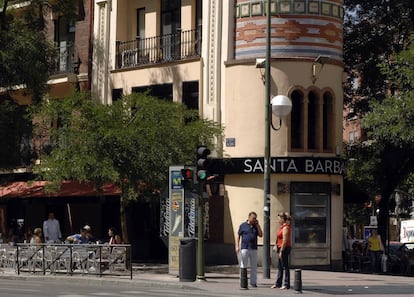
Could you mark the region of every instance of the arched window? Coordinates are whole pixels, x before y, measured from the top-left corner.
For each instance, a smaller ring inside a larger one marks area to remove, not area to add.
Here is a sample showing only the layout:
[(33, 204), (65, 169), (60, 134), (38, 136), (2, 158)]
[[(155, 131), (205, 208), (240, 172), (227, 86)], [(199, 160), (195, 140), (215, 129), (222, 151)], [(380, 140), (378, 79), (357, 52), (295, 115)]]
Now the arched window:
[(310, 92), (308, 95), (308, 107), (307, 105), (308, 112), (307, 125), (308, 129), (307, 138), (307, 148), (311, 150), (313, 150), (317, 148), (317, 136), (316, 138), (317, 130), (317, 98), (316, 94), (314, 92)]
[(304, 106), (304, 96), (302, 92), (296, 90), (291, 93), (292, 106), (291, 117), (291, 149), (296, 150), (304, 149), (304, 112), (303, 114), (304, 109), (303, 104)]
[(335, 120), (334, 101), (333, 95), (328, 91), (322, 94), (322, 92), (314, 88), (306, 94), (300, 90), (296, 89), (291, 92), (290, 96), (292, 103), (292, 111), (290, 117), (291, 121), (290, 130), (290, 147), (292, 151), (317, 152), (334, 152), (336, 124)]
[(334, 139), (335, 131), (335, 121), (334, 104), (332, 94), (329, 92), (325, 92), (323, 95), (323, 150), (329, 152), (333, 152), (335, 137)]

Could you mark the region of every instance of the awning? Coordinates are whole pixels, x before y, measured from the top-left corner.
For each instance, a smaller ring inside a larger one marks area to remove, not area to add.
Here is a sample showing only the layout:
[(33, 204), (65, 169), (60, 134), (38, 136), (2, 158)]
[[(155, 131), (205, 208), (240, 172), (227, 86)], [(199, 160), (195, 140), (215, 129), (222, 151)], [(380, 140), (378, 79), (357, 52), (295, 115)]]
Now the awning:
[[(15, 181), (2, 186), (0, 186), (0, 198), (18, 198), (41, 197), (60, 197), (83, 196), (97, 196), (98, 193), (94, 187), (94, 183), (82, 183), (75, 181), (66, 181), (61, 184), (60, 191), (55, 193), (45, 193), (45, 189), (46, 181), (37, 181), (29, 182), (19, 181)], [(116, 185), (112, 184), (105, 184), (103, 187), (103, 195), (106, 196), (116, 195), (120, 195), (121, 191)]]

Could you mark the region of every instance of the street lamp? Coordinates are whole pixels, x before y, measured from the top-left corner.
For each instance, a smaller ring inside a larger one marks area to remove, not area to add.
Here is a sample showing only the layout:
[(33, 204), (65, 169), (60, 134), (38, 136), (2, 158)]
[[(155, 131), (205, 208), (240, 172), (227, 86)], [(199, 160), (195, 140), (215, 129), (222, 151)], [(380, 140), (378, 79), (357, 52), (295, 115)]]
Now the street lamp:
[[(270, 165), (271, 160), (270, 153), (270, 135), (271, 127), (275, 130), (280, 130), (282, 122), (282, 117), (286, 116), (290, 113), (292, 106), (290, 99), (288, 97), (281, 95), (274, 97), (269, 104), (269, 100), (271, 96), (271, 34), (271, 7), (272, 1), (267, 1), (266, 12), (266, 46), (265, 69), (265, 85), (266, 89), (265, 94), (265, 141), (264, 164), (264, 200), (263, 251), (263, 278), (268, 279), (270, 278), (270, 176), (271, 178)], [(272, 113), (279, 117), (279, 126), (275, 128), (272, 121)]]
[[(291, 112), (292, 104), (289, 98), (283, 95), (279, 95), (272, 98), (270, 102), (266, 100), (265, 135), (265, 143), (264, 166), (264, 214), (263, 249), (263, 278), (270, 278), (270, 189), (271, 169), (270, 165), (271, 161), (270, 150), (270, 127), (274, 130), (279, 130), (282, 125), (282, 118), (286, 116)], [(279, 125), (275, 127), (272, 120), (272, 114), (278, 116), (279, 120)]]

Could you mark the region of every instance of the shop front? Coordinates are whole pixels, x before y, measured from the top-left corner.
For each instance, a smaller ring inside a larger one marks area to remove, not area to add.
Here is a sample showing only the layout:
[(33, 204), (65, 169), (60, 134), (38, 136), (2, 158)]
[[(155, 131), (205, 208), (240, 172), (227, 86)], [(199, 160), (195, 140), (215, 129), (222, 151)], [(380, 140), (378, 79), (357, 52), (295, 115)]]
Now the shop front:
[[(322, 269), (341, 270), (342, 266), (342, 232), (343, 210), (342, 185), (343, 161), (337, 158), (291, 157), (271, 158), (271, 176), (270, 243), (272, 248), (275, 241), (278, 227), (277, 214), (284, 211), (291, 213), (292, 219), (292, 230), (291, 239), (292, 243), (291, 266), (296, 267), (310, 267)], [(259, 221), (263, 224), (263, 207), (264, 203), (263, 190), (263, 158), (234, 158), (226, 160), (216, 160), (216, 169), (221, 168), (221, 173), (224, 174), (225, 200), (229, 207), (225, 212), (225, 241), (232, 244), (240, 223), (247, 218), (247, 214), (251, 211), (257, 212)], [(261, 263), (262, 239), (259, 237), (259, 266)], [(277, 259), (275, 255), (271, 255), (273, 267), (277, 267)]]

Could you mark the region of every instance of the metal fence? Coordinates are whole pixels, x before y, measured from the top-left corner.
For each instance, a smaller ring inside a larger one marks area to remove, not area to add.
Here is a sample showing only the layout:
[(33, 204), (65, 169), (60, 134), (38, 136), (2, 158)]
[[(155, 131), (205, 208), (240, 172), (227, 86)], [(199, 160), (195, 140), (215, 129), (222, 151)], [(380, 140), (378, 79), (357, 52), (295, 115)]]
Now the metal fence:
[(50, 75), (64, 74), (71, 73), (75, 73), (76, 67), (75, 68), (74, 58), (75, 50), (73, 42), (69, 42), (65, 45), (61, 45), (63, 46), (56, 47), (57, 55), (52, 67), (49, 72), (50, 72)]
[(134, 40), (125, 42), (117, 41), (116, 46), (116, 68), (120, 69), (158, 63), (160, 63), (181, 60), (189, 58), (198, 57), (201, 55), (201, 43), (202, 39), (201, 34), (201, 25), (196, 29), (185, 31), (179, 29), (175, 33), (147, 38), (142, 38), (138, 37)]
[(62, 273), (70, 275), (77, 274), (89, 274), (101, 276), (106, 275), (122, 275), (129, 276), (132, 280), (131, 245), (125, 244), (110, 245), (106, 244), (43, 244), (39, 245), (23, 244), (17, 244), (13, 245), (3, 244), (0, 247), (0, 267), (5, 268), (14, 269), (17, 274), (24, 272), (33, 273), (38, 272), (44, 274), (49, 273), (53, 274)]

